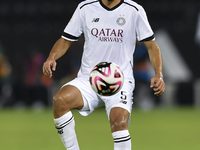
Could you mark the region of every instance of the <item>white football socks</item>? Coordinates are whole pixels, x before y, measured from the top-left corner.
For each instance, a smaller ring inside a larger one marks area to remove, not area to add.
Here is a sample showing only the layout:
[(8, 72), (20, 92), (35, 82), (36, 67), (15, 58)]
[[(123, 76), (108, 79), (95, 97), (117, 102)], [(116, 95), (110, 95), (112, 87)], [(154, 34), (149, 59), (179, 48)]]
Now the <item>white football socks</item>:
[(123, 130), (121, 131), (117, 131), (112, 133), (112, 134), (114, 141), (114, 150), (131, 150), (131, 138), (128, 130)]
[(75, 131), (75, 123), (74, 118), (70, 110), (69, 112), (68, 112), (59, 118), (55, 119), (54, 120), (56, 129), (57, 129), (61, 139), (63, 143), (67, 150), (80, 150), (79, 147)]

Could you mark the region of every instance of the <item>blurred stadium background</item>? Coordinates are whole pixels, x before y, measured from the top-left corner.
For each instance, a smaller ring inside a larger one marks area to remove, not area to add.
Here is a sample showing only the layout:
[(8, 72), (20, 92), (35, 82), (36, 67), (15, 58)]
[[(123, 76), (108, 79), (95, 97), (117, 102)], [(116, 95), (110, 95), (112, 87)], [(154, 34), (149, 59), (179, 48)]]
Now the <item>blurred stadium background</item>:
[[(53, 76), (53, 80), (42, 75), (42, 65), (56, 40), (60, 37), (66, 24), (67, 24), (80, 0), (46, 0), (42, 1), (36, 0), (0, 0), (0, 117), (1, 123), (0, 134), (0, 149), (6, 150), (41, 149), (64, 149), (55, 131), (51, 113), (52, 101), (52, 97), (64, 83), (72, 79), (76, 74), (80, 64), (83, 42), (83, 37), (80, 38), (79, 42), (74, 43), (66, 55), (57, 61), (57, 69)], [(150, 23), (155, 33), (156, 40), (161, 50), (164, 63), (164, 71), (166, 86), (166, 91), (161, 97), (155, 97), (149, 87), (150, 78), (153, 76), (153, 71), (148, 59), (146, 50), (143, 44), (138, 43), (134, 57), (135, 65), (134, 71), (136, 80), (136, 88), (134, 98), (134, 106), (130, 128), (134, 145), (136, 150), (150, 149), (192, 150), (196, 150), (200, 148), (200, 131), (199, 127), (200, 123), (200, 72), (199, 68), (200, 60), (200, 2), (195, 0), (134, 0), (145, 8)], [(112, 149), (112, 139), (110, 133), (108, 121), (104, 111), (100, 109), (90, 116), (85, 118), (79, 115), (74, 111), (80, 144), (85, 149)], [(90, 140), (95, 140), (92, 145)], [(94, 129), (90, 133), (88, 129)], [(14, 146), (10, 145), (11, 140)], [(96, 143), (100, 146), (95, 147)]]

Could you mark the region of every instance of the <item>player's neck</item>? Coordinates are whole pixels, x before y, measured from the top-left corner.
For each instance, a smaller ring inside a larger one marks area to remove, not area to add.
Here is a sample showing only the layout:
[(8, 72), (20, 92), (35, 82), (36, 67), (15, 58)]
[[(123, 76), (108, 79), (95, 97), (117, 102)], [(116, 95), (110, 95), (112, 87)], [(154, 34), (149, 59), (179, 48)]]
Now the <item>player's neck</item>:
[(109, 8), (113, 8), (114, 7), (122, 1), (120, 0), (114, 0), (110, 1), (106, 0), (101, 0), (104, 5)]

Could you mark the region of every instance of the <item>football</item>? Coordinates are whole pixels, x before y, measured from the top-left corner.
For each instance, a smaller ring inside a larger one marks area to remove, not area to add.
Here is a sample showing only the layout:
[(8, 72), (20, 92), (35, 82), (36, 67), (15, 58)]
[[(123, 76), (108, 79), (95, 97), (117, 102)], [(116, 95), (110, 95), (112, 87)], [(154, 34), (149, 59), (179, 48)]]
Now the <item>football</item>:
[(90, 83), (94, 91), (99, 94), (105, 96), (109, 96), (113, 95), (119, 91), (123, 85), (124, 80), (124, 76), (123, 73), (117, 65), (111, 62), (102, 62), (98, 64), (93, 68), (93, 69), (90, 74)]

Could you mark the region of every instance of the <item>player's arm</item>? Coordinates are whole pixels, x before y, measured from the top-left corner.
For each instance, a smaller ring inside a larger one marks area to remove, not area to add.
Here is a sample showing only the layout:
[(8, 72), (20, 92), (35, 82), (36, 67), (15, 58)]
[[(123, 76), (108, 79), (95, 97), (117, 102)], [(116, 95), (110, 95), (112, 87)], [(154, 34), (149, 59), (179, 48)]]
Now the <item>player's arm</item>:
[(52, 77), (52, 70), (55, 71), (56, 67), (56, 60), (63, 56), (67, 51), (71, 45), (72, 43), (72, 41), (69, 41), (65, 39), (61, 38), (54, 44), (54, 45), (47, 59), (44, 63), (43, 66), (43, 74), (49, 77)]
[(151, 83), (150, 87), (155, 91), (154, 94), (158, 96), (162, 94), (164, 92), (165, 88), (165, 84), (163, 80), (163, 66), (161, 53), (159, 48), (155, 41), (147, 41), (143, 43), (147, 46), (145, 47), (147, 47), (150, 60), (154, 68), (155, 72), (155, 77), (154, 77), (151, 79)]

